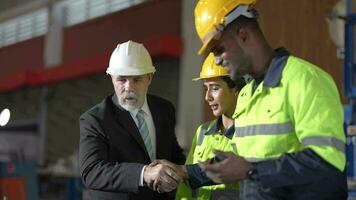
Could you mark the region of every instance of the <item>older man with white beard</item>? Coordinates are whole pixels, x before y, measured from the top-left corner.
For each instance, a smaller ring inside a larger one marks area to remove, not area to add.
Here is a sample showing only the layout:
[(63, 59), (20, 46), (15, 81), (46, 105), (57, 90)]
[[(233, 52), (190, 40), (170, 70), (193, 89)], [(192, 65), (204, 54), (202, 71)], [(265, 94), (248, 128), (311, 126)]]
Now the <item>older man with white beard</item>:
[(166, 159), (176, 163), (184, 164), (185, 158), (182, 150), (177, 142), (175, 134), (175, 115), (173, 105), (168, 101), (156, 96), (147, 94), (148, 89), (156, 70), (147, 51), (143, 45), (132, 41), (129, 41), (118, 45), (112, 54), (107, 72), (111, 77), (115, 93), (107, 97), (100, 103), (84, 113), (80, 118), (80, 142), (79, 155), (81, 176), (93, 199), (109, 200), (114, 199), (132, 200), (139, 199), (154, 200), (173, 199), (174, 195), (171, 191), (182, 181), (174, 170), (164, 165), (149, 165), (154, 159)]

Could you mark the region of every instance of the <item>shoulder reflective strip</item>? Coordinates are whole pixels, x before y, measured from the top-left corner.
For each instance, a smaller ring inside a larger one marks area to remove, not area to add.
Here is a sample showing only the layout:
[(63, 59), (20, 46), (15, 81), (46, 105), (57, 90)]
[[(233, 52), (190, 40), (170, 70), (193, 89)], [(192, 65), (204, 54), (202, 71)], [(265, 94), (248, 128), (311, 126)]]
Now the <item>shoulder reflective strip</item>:
[(277, 124), (265, 124), (255, 125), (243, 127), (235, 127), (235, 133), (237, 137), (241, 137), (259, 135), (272, 135), (283, 134), (287, 134), (291, 132), (294, 132), (294, 127), (293, 125), (290, 121), (288, 122)]
[(342, 152), (344, 152), (345, 148), (345, 142), (342, 141), (342, 140), (332, 137), (323, 137), (319, 136), (321, 137), (311, 137), (305, 138), (302, 140), (302, 144), (306, 146), (308, 145), (323, 146), (331, 146), (338, 150)]
[(243, 158), (249, 162), (254, 162), (252, 163), (257, 162), (265, 161), (270, 160), (274, 160), (278, 158), (261, 158), (249, 157), (245, 157)]
[(237, 153), (237, 147), (235, 143), (232, 143), (231, 145), (233, 149), (234, 153)]
[(203, 124), (200, 130), (198, 139), (197, 144), (198, 146), (201, 145), (204, 139), (206, 131), (207, 131), (209, 124), (210, 123), (207, 123)]

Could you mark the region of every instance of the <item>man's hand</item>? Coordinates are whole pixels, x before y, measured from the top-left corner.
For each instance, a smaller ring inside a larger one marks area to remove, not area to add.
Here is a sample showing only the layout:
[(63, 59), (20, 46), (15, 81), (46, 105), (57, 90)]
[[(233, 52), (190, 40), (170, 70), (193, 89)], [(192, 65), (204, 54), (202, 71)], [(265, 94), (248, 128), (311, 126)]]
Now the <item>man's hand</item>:
[(210, 161), (202, 163), (198, 163), (201, 168), (206, 174), (210, 179), (217, 183), (230, 183), (242, 180), (247, 178), (247, 174), (248, 170), (252, 168), (252, 165), (243, 158), (231, 152), (224, 152), (216, 150), (213, 150), (214, 154), (219, 157), (224, 157), (225, 159), (220, 162), (211, 163)]
[(150, 164), (145, 168), (143, 176), (144, 176), (144, 180), (145, 184), (146, 185), (150, 188), (161, 193), (165, 192), (169, 192), (173, 190), (177, 187), (178, 184), (182, 182), (182, 179), (177, 175), (173, 169), (166, 165), (160, 164)]
[(167, 166), (174, 170), (177, 175), (183, 180), (185, 180), (189, 178), (187, 172), (185, 165), (178, 165), (167, 160), (163, 159), (161, 160), (157, 160), (153, 161), (150, 165), (153, 165), (162, 164)]

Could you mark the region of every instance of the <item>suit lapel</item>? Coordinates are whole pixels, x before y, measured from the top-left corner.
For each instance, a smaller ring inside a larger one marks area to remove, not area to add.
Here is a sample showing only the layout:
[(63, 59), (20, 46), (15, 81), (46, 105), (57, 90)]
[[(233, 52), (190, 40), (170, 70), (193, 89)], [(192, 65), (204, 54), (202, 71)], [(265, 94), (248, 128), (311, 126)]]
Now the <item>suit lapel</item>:
[(112, 100), (115, 106), (116, 111), (117, 111), (115, 116), (118, 123), (128, 132), (130, 136), (132, 136), (134, 140), (138, 143), (141, 148), (145, 153), (148, 159), (149, 160), (150, 160), (149, 156), (142, 138), (138, 129), (136, 125), (129, 112), (124, 109), (119, 105), (118, 104), (116, 95), (113, 95)]

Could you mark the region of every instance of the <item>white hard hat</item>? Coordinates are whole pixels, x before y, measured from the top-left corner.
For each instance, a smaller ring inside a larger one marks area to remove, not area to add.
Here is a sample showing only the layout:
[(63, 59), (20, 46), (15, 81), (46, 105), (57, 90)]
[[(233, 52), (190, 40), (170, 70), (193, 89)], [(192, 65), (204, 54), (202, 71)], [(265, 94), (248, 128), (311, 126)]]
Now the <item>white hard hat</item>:
[(154, 66), (152, 65), (152, 61), (150, 56), (147, 50), (142, 44), (134, 42), (130, 40), (124, 43), (118, 44), (111, 55), (109, 66), (106, 71), (106, 73), (112, 75), (129, 76), (142, 75), (150, 73), (154, 73), (156, 71)]

